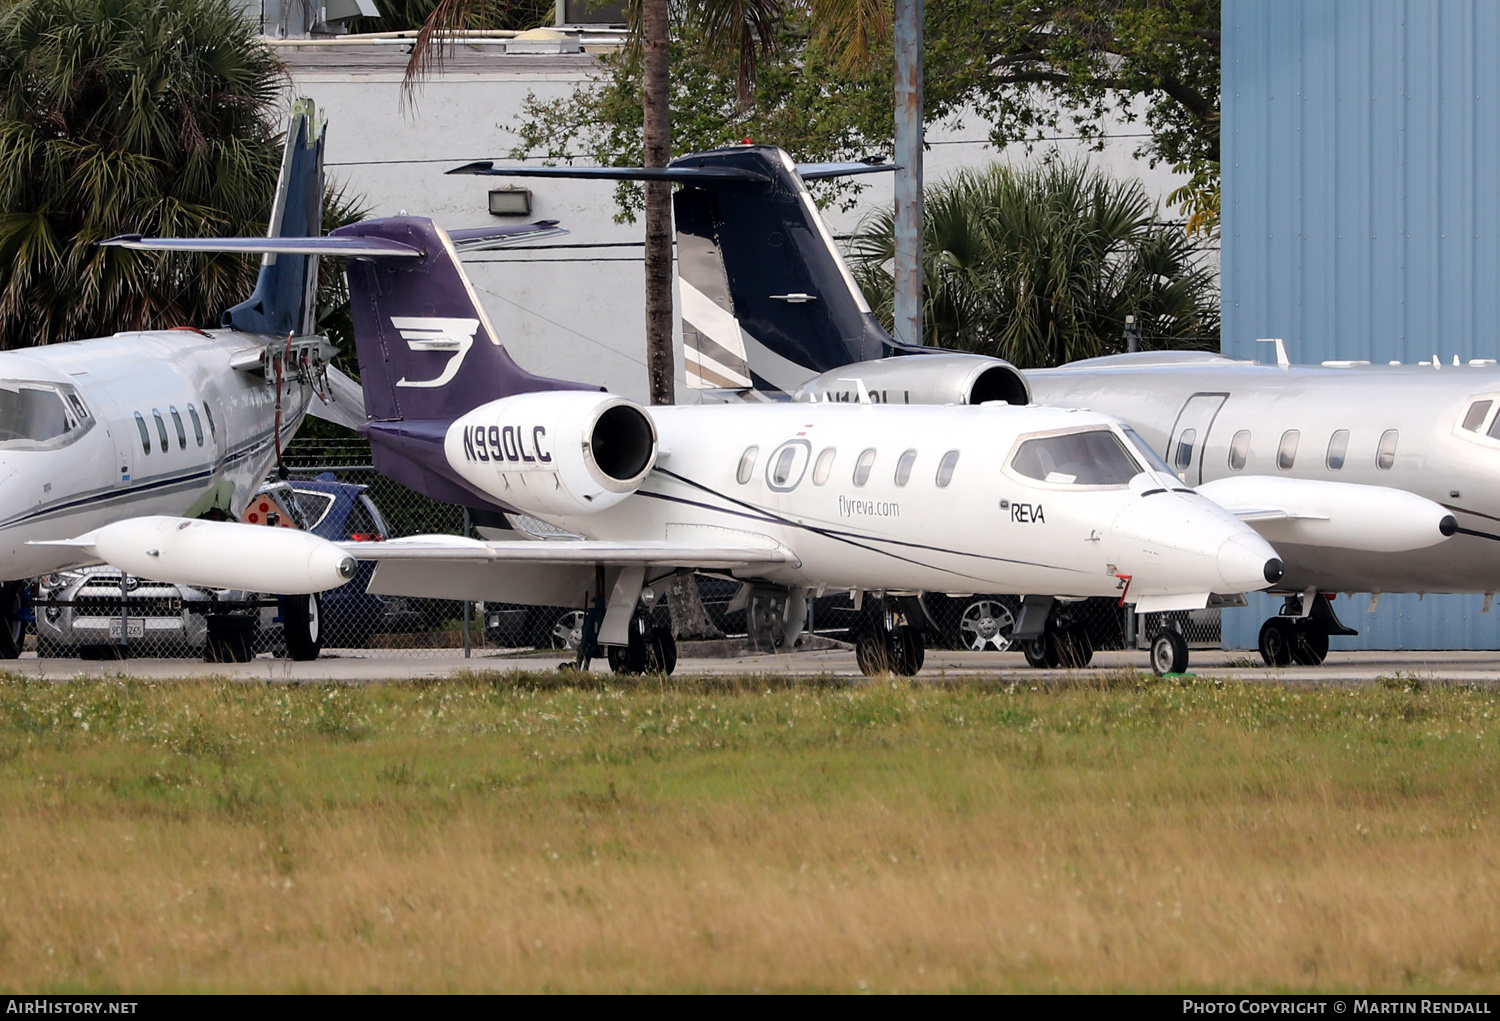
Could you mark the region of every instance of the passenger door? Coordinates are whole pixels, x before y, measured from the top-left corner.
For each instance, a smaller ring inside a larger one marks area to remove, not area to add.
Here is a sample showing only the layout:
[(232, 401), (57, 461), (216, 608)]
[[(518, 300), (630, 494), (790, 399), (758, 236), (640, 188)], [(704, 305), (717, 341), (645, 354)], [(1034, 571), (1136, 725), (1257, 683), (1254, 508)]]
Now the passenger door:
[(1201, 485), (1204, 453), (1212, 424), (1229, 394), (1220, 393), (1197, 393), (1188, 398), (1178, 416), (1173, 428), (1169, 445), (1163, 457), (1184, 482), (1191, 486)]

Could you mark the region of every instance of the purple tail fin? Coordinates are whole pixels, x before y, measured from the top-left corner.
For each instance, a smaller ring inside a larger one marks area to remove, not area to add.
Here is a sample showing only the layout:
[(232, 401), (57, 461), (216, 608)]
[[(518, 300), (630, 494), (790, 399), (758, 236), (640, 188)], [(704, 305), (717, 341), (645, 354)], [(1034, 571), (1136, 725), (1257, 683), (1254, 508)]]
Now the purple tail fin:
[(426, 218), (402, 217), (373, 220), (337, 229), (330, 237), (382, 239), (422, 252), (420, 258), (350, 257), (347, 268), (353, 323), (367, 422), (362, 430), (370, 440), (375, 466), (381, 473), (436, 500), (485, 509), (495, 507), (494, 501), (449, 470), (443, 454), (443, 440), (450, 422), (478, 406), (508, 396), (535, 391), (603, 389), (588, 384), (534, 376), (519, 367), (506, 352), (459, 263), (452, 239), (439, 227)]
[(461, 267), (451, 239), (440, 227), (425, 218), (397, 216), (341, 227), (330, 236), (379, 238), (405, 245), (424, 253), (421, 258), (349, 258), (347, 270), (361, 382), (365, 396), (366, 412), (372, 423), (425, 421), (446, 423), (489, 401), (520, 393), (551, 390), (603, 389), (592, 385), (535, 376), (520, 368), (505, 350)]

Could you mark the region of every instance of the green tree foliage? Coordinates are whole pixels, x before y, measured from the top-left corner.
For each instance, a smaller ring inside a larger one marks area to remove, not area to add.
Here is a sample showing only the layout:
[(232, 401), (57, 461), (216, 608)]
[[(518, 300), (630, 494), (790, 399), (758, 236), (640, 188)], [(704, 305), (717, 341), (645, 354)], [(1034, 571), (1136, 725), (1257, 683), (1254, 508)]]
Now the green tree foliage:
[[(1211, 190), (1217, 190), (1219, 131), (1219, 0), (1095, 0), (1067, 3), (1012, 0), (925, 0), (926, 117), (931, 122), (975, 111), (991, 123), (991, 141), (998, 146), (1070, 134), (1099, 145), (1111, 124), (1143, 122), (1148, 130), (1136, 154), (1185, 166)], [(893, 51), (886, 29), (891, 0), (858, 0), (860, 17), (850, 18), (835, 39), (824, 40), (806, 5), (788, 4), (769, 46), (758, 60), (755, 87), (747, 105), (741, 95), (738, 51), (707, 35), (703, 18), (682, 17), (675, 28), (673, 103), (674, 151), (685, 152), (747, 137), (782, 146), (801, 159), (831, 159), (891, 152)], [(586, 158), (611, 166), (634, 162), (640, 150), (640, 71), (636, 55), (628, 52), (602, 59), (602, 76), (558, 101), (529, 100), (518, 119), (522, 140), (513, 157)]]
[[(777, 28), (776, 43), (759, 61), (750, 105), (739, 105), (736, 67), (706, 43), (696, 23), (679, 27), (672, 42), (671, 110), (674, 153), (700, 151), (749, 139), (782, 146), (803, 159), (859, 158), (872, 153), (889, 153), (893, 126), (891, 61), (875, 58), (867, 65), (851, 64), (831, 47), (811, 46), (804, 25), (793, 19)], [(534, 157), (557, 163), (579, 159), (609, 166), (637, 165), (642, 147), (642, 74), (639, 58), (628, 49), (601, 56), (602, 76), (559, 101), (540, 100), (532, 93), (524, 102), (518, 124), (520, 141), (510, 154), (514, 158)], [(632, 219), (641, 207), (639, 188), (626, 184), (618, 189), (623, 219)], [(847, 195), (850, 189), (847, 178), (822, 185), (825, 194)], [(889, 51), (888, 43), (875, 43), (877, 51)]]
[[(252, 235), (264, 233), (281, 158), (283, 68), (246, 20), (223, 0), (18, 0), (0, 7), (0, 347), (9, 348), (98, 336), (129, 329), (216, 325), (221, 311), (250, 294), (259, 264), (255, 258), (144, 253), (96, 246), (95, 242), (123, 233), (174, 235)], [(359, 217), (354, 205), (335, 192), (326, 222), (331, 226)], [(332, 313), (338, 304), (337, 273), (327, 272), (319, 306)]]
[[(1219, 318), (1217, 282), (1211, 269), (1203, 267), (1192, 242), (1181, 230), (1158, 223), (1157, 211), (1137, 182), (1122, 183), (1083, 165), (1050, 164), (1023, 171), (996, 164), (982, 171), (962, 172), (926, 192), (924, 234), (924, 318), (927, 343), (997, 356), (1024, 367), (1048, 366), (1122, 350), (1125, 315), (1135, 315), (1145, 347), (1218, 349)], [(850, 243), (855, 274), (878, 315), (891, 323), (894, 287), (889, 265), (894, 255), (892, 215), (886, 210), (867, 219)]]

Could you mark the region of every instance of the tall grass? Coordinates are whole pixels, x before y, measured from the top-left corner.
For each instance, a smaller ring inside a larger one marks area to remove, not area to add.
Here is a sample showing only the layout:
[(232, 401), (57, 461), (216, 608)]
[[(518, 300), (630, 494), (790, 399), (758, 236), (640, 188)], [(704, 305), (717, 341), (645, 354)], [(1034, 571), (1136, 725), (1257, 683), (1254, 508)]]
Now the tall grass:
[(560, 674), (514, 674), (431, 684), (297, 687), (206, 682), (0, 683), (0, 988), (19, 991), (309, 990), (1485, 990), (1500, 977), (1500, 854), (1495, 827), (1498, 692), (1399, 680), (1356, 688), (1152, 682), (1125, 673), (1071, 687), (790, 684), (770, 677), (568, 687)]

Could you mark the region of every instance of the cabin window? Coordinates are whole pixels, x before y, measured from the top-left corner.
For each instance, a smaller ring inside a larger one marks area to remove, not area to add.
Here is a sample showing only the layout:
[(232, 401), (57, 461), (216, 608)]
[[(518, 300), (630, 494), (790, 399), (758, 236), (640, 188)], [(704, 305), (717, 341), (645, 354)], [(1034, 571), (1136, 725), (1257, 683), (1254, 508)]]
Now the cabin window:
[(1180, 435), (1174, 459), (1175, 465), (1178, 469), (1185, 469), (1191, 466), (1196, 438), (1196, 429), (1185, 429)]
[(1393, 429), (1383, 432), (1377, 450), (1376, 465), (1379, 470), (1388, 470), (1393, 467), (1398, 438), (1398, 431)]
[(1341, 470), (1345, 462), (1348, 443), (1350, 435), (1349, 430), (1338, 430), (1333, 433), (1330, 439), (1326, 457), (1327, 468), (1332, 471)]
[(1112, 431), (1107, 428), (1032, 438), (1018, 445), (1010, 467), (1022, 476), (1054, 484), (1106, 486), (1124, 486), (1139, 472), (1138, 466)]
[(1279, 469), (1284, 471), (1291, 470), (1294, 465), (1300, 438), (1300, 430), (1288, 430), (1282, 435), (1277, 454), (1277, 465)]
[(1493, 404), (1492, 400), (1484, 400), (1472, 402), (1465, 416), (1462, 427), (1466, 430), (1473, 432), (1479, 432)]
[(830, 474), (836, 451), (832, 446), (820, 452), (814, 466), (812, 477), (813, 484), (820, 486), (825, 484)]
[(740, 460), (736, 476), (738, 483), (742, 485), (748, 484), (753, 472), (758, 453), (758, 446), (753, 445), (745, 450)]
[(192, 424), (195, 438), (197, 446), (202, 447), (204, 443), (204, 438), (201, 421), (193, 404), (188, 404), (187, 408), (190, 420)]
[(951, 482), (959, 457), (960, 452), (955, 449), (944, 454), (939, 464), (936, 474), (935, 483), (938, 488), (946, 488)]
[(1251, 438), (1251, 432), (1247, 430), (1240, 430), (1235, 433), (1230, 446), (1228, 457), (1228, 467), (1234, 471), (1241, 471), (1246, 467)]
[(216, 425), (214, 417), (212, 414), (211, 406), (205, 401), (204, 413), (209, 425), (210, 435), (216, 439)]
[(135, 412), (134, 416), (138, 429), (143, 448), (143, 452), (148, 455), (151, 453), (151, 443), (148, 428), (142, 415), (140, 412)]
[(177, 409), (173, 406), (168, 409), (175, 428), (179, 444), (179, 449), (186, 449), (186, 435), (183, 421)]
[(914, 463), (917, 457), (917, 451), (912, 448), (903, 452), (899, 459), (895, 471), (894, 482), (897, 487), (904, 487), (909, 482)]
[(876, 449), (868, 448), (859, 455), (853, 473), (852, 480), (854, 485), (860, 487), (864, 486), (868, 480), (876, 455)]
[(153, 416), (160, 442), (160, 448), (162, 452), (166, 452), (168, 448), (168, 440), (166, 427), (163, 418), (158, 410), (153, 409)]
[(792, 467), (797, 452), (795, 447), (786, 447), (781, 450), (773, 467), (771, 475), (771, 480), (774, 486), (786, 486), (791, 474)]

